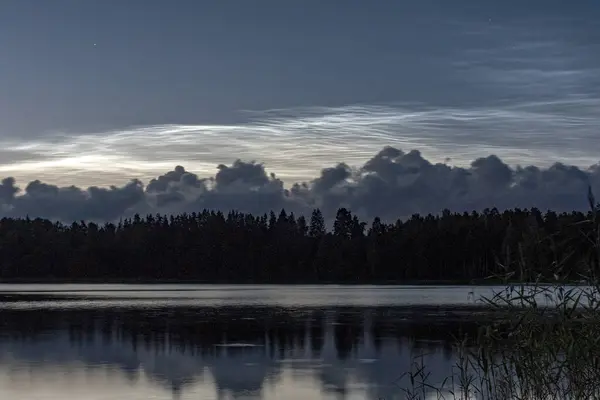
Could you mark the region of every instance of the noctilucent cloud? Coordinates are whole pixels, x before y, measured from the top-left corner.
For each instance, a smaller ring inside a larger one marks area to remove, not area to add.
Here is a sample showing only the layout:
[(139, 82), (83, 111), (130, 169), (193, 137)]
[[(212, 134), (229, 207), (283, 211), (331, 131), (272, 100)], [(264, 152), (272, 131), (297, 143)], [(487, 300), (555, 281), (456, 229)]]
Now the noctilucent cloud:
[(600, 161), (600, 3), (595, 1), (523, 0), (380, 0), (283, 1), (183, 0), (172, 2), (153, 0), (0, 0), (0, 176), (13, 177), (23, 187), (36, 180), (63, 187), (125, 185), (132, 177), (147, 182), (179, 165), (200, 176), (214, 176), (220, 163), (231, 165), (237, 159), (260, 162), (289, 188), (296, 182), (311, 182), (339, 162), (360, 167), (387, 145), (408, 152), (417, 149), (428, 161), (469, 168), (474, 160), (494, 155), (513, 168), (518, 165), (548, 168), (557, 161), (584, 169)]

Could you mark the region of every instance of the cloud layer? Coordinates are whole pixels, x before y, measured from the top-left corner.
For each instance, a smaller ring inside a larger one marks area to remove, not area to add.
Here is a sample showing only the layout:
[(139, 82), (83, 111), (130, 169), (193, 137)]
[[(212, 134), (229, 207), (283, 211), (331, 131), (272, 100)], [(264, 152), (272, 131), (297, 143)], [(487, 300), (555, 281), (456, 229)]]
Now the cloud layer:
[(233, 209), (245, 212), (262, 213), (283, 208), (299, 214), (309, 213), (315, 206), (320, 208), (331, 218), (339, 207), (348, 207), (365, 219), (380, 216), (387, 220), (406, 217), (414, 213), (437, 213), (446, 207), (454, 211), (468, 211), (494, 207), (501, 209), (516, 207), (535, 207), (560, 211), (586, 208), (588, 184), (600, 194), (600, 164), (582, 168), (557, 162), (547, 167), (539, 167), (534, 165), (511, 167), (495, 155), (477, 158), (465, 167), (432, 162), (416, 150), (406, 152), (394, 147), (386, 146), (361, 165), (352, 165), (340, 162), (323, 169), (314, 178), (288, 186), (262, 164), (238, 159), (230, 165), (219, 164), (214, 176), (202, 177), (179, 166), (151, 180), (145, 186), (139, 179), (120, 186), (79, 188), (75, 186), (57, 186), (35, 180), (20, 189), (13, 178), (5, 178), (0, 185), (0, 208), (3, 217), (42, 217), (65, 221), (82, 220), (109, 221), (135, 214), (162, 213), (166, 214), (214, 209), (226, 211)]
[(106, 186), (127, 181), (128, 177), (136, 176), (146, 181), (179, 163), (203, 175), (213, 174), (216, 165), (223, 162), (233, 162), (236, 157), (246, 160), (260, 160), (277, 172), (279, 177), (288, 184), (310, 179), (333, 160), (341, 160), (352, 165), (362, 164), (383, 147), (389, 145), (405, 149), (419, 148), (431, 161), (440, 162), (450, 157), (454, 165), (468, 166), (471, 160), (494, 153), (511, 165), (521, 163), (548, 166), (555, 160), (585, 167), (598, 161), (595, 149), (600, 148), (597, 111), (600, 106), (600, 98), (574, 97), (559, 100), (499, 105), (492, 107), (467, 107), (459, 108), (429, 107), (416, 105), (324, 107), (247, 112), (243, 123), (224, 125), (171, 125), (147, 126), (115, 131), (83, 134), (54, 134), (26, 142), (6, 139), (0, 141), (0, 174), (28, 181), (38, 179), (60, 185), (91, 185)]

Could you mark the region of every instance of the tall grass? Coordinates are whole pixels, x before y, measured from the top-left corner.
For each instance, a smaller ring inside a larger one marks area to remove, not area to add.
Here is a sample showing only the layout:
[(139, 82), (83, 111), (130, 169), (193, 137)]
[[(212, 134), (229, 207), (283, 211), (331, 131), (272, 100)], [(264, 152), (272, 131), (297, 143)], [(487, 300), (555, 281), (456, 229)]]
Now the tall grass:
[[(528, 284), (506, 285), (506, 289), (482, 299), (492, 312), (497, 311), (499, 316), (495, 321), (480, 327), (477, 337), (464, 337), (456, 341), (457, 362), (447, 379), (440, 383), (429, 382), (429, 374), (422, 358), (414, 360), (414, 368), (400, 379), (403, 393), (407, 399), (476, 399), (493, 400), (600, 399), (600, 283), (597, 269), (600, 264), (600, 210), (590, 190), (589, 199), (592, 212), (580, 239), (592, 241), (594, 254), (581, 258), (590, 260), (582, 270), (587, 271), (582, 278), (586, 286), (572, 286), (561, 273), (561, 268), (558, 264), (551, 284), (546, 277), (538, 277), (536, 281)], [(521, 264), (526, 265), (526, 260), (520, 260)], [(503, 277), (507, 283), (510, 276)]]

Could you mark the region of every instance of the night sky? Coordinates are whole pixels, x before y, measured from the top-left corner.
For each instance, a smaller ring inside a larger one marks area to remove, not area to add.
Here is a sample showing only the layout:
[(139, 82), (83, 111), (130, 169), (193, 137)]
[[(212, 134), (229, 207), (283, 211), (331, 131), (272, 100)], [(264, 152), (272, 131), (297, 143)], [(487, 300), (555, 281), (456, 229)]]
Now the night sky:
[(517, 0), (320, 1), (147, 0), (0, 0), (0, 177), (14, 177), (19, 188), (3, 200), (11, 209), (14, 195), (28, 194), (28, 183), (39, 179), (52, 188), (122, 185), (137, 178), (145, 184), (180, 165), (200, 178), (215, 176), (221, 163), (235, 169), (234, 160), (264, 162), (265, 177), (274, 172), (285, 188), (304, 181), (309, 190), (324, 169), (344, 163), (353, 176), (386, 145), (407, 153), (416, 149), (421, 163), (442, 163), (472, 171), (477, 159), (493, 158), (512, 171), (514, 185), (519, 164), (545, 170), (557, 162), (574, 165), (579, 172), (597, 178), (589, 167), (600, 162), (600, 1)]

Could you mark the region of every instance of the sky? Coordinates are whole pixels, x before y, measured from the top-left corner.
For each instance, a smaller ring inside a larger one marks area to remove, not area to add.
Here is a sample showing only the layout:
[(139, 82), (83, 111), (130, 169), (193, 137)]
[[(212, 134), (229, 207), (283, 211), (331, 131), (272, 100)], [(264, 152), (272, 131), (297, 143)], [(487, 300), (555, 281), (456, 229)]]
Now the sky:
[[(511, 188), (519, 181), (519, 165), (548, 171), (556, 163), (578, 169), (576, 175), (597, 178), (594, 167), (600, 160), (600, 2), (589, 0), (472, 0), (288, 1), (180, 0), (173, 2), (154, 0), (0, 0), (0, 176), (9, 178), (0, 189), (4, 212), (16, 213), (16, 197), (38, 194), (55, 198), (66, 191), (88, 202), (93, 196), (87, 188), (96, 186), (105, 191), (135, 188), (147, 195), (151, 181), (183, 167), (199, 180), (217, 180), (221, 163), (232, 171), (255, 160), (262, 169), (261, 182), (276, 182), (282, 192), (299, 185), (310, 191), (326, 169), (335, 169), (341, 162), (353, 172), (342, 181), (358, 185), (355, 175), (388, 146), (409, 155), (415, 150), (424, 163), (434, 165), (439, 163), (469, 172), (477, 160), (496, 155), (503, 169), (509, 168)], [(483, 206), (483, 200), (469, 200), (450, 204), (458, 207)], [(522, 203), (492, 199), (487, 202), (490, 206)], [(29, 205), (27, 211), (49, 216), (37, 206)], [(251, 177), (234, 178), (239, 190)], [(312, 205), (323, 203), (311, 194)], [(355, 203), (338, 199), (336, 205)], [(576, 206), (553, 203), (548, 206)]]

